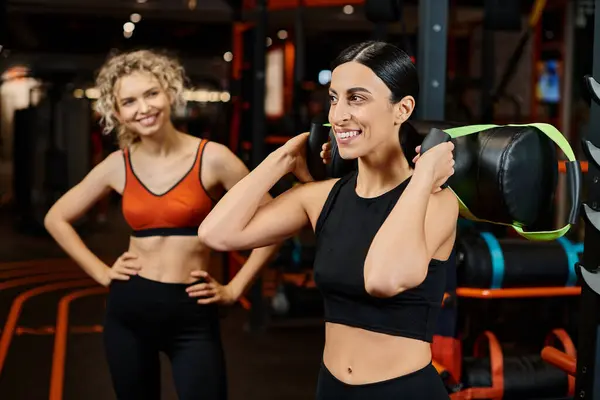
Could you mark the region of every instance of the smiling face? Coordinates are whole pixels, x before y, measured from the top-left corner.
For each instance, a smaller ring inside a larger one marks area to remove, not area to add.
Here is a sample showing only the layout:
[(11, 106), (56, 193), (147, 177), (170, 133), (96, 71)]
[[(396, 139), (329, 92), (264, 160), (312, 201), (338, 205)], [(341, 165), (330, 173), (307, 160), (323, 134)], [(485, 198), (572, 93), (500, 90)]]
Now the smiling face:
[(399, 138), (398, 133), (400, 124), (406, 120), (412, 111), (412, 105), (414, 101), (411, 97), (406, 97), (396, 104), (391, 104), (392, 93), (386, 85), (371, 69), (364, 65), (356, 62), (347, 62), (334, 69), (329, 90), (331, 102), (329, 114), (329, 121), (333, 127), (340, 154), (345, 159), (353, 159), (367, 155), (380, 145), (394, 143), (399, 144)]
[(118, 118), (121, 124), (129, 130), (137, 133), (140, 137), (149, 136), (161, 130), (170, 119), (171, 107), (172, 101), (169, 95), (163, 88), (160, 83), (152, 74), (140, 72), (135, 72), (120, 78), (115, 86), (116, 109)]

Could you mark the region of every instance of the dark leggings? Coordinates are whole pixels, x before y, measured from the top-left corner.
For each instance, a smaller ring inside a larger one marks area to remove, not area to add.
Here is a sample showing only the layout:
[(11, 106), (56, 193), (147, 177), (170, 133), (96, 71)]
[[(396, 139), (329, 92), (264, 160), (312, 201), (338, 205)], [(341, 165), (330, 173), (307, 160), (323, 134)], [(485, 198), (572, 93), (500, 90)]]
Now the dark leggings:
[(159, 400), (161, 392), (159, 352), (164, 352), (171, 361), (174, 382), (179, 400), (201, 399), (206, 400), (223, 400), (227, 398), (227, 386), (224, 356), (221, 342), (217, 306), (197, 305), (194, 299), (189, 298), (185, 290), (188, 285), (157, 282), (133, 275), (129, 281), (115, 281), (111, 284), (104, 327), (104, 340), (107, 359), (115, 392), (119, 400)]
[(449, 396), (442, 381), (435, 368), (430, 364), (421, 369), (406, 375), (384, 381), (366, 384), (351, 385), (338, 380), (322, 363), (318, 379), (316, 400), (357, 400), (362, 399), (393, 400), (397, 399), (408, 400), (448, 400)]

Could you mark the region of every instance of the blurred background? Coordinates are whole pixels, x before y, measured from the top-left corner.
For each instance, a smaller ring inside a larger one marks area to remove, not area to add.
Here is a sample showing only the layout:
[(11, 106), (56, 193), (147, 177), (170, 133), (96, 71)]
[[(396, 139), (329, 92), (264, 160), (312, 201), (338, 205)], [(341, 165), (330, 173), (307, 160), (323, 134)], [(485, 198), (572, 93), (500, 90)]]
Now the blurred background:
[[(70, 305), (67, 323), (57, 310), (74, 289), (68, 286), (76, 267), (45, 231), (42, 219), (53, 202), (83, 178), (91, 168), (118, 147), (114, 135), (104, 135), (92, 107), (98, 95), (93, 82), (100, 65), (114, 52), (140, 48), (163, 49), (181, 60), (190, 79), (186, 105), (175, 110), (176, 127), (191, 134), (225, 144), (252, 168), (287, 139), (309, 128), (311, 119), (328, 110), (329, 63), (347, 45), (369, 39), (387, 40), (406, 50), (419, 70), (422, 92), (415, 118), (467, 124), (548, 122), (560, 130), (581, 158), (580, 140), (590, 131), (589, 100), (582, 84), (583, 76), (593, 71), (595, 1), (591, 0), (145, 0), (0, 0), (0, 399), (11, 399), (104, 399), (114, 399), (101, 341), (104, 292), (81, 298)], [(245, 299), (222, 312), (231, 399), (313, 399), (323, 343), (322, 303), (312, 281), (313, 235), (309, 230), (290, 240)], [(516, 360), (505, 381), (505, 398), (559, 399), (573, 397), (573, 385), (564, 372), (540, 360), (546, 334), (558, 328), (576, 343), (579, 288), (565, 287), (551, 294), (502, 296), (498, 300), (461, 290), (468, 284), (459, 276), (450, 283), (437, 338), (447, 338), (445, 358), (453, 367), (441, 368), (450, 392), (493, 386), (489, 356), (474, 357), (473, 343), (485, 331), (497, 332), (505, 356)], [(78, 222), (77, 228), (91, 249), (108, 261), (125, 251), (130, 233), (120, 213), (120, 197), (113, 193)], [(548, 265), (552, 253), (559, 272), (570, 268), (568, 261), (582, 253), (551, 242), (548, 247), (536, 248), (527, 262)], [(530, 251), (512, 248), (514, 237), (504, 228), (464, 224), (465, 239), (490, 230), (506, 251)], [(247, 254), (214, 254), (214, 264), (223, 283), (235, 274)], [(538, 224), (551, 228), (563, 225), (568, 207), (562, 182), (551, 214)], [(484, 252), (475, 264), (490, 264), (485, 244), (469, 242), (461, 250), (458, 268), (464, 268), (473, 245)], [(167, 362), (163, 368), (164, 398), (175, 399)], [(568, 239), (574, 248), (583, 242), (583, 226), (575, 227)], [(273, 190), (274, 196), (292, 187), (295, 179), (286, 176)], [(59, 322), (68, 326), (66, 337), (57, 335)], [(531, 373), (523, 385), (510, 381)]]

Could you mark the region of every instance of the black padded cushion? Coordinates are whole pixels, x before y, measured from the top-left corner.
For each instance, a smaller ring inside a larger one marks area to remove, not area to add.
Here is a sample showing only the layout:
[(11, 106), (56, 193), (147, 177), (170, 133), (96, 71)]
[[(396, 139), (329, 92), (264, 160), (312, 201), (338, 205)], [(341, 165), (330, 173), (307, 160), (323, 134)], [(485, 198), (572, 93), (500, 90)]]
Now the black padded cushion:
[(558, 176), (558, 163), (554, 143), (542, 132), (532, 126), (520, 127), (504, 126), (489, 129), (475, 134), (454, 139), (457, 162), (457, 173), (449, 179), (449, 184), (476, 217), (496, 222), (510, 223), (518, 222), (524, 225), (532, 225), (549, 210), (553, 203)]
[[(532, 225), (552, 207), (558, 176), (558, 162), (555, 145), (543, 132), (532, 126), (500, 126), (454, 139), (455, 174), (449, 179), (449, 185), (457, 194), (476, 217), (494, 222), (510, 223), (518, 222), (524, 225)], [(444, 121), (410, 121), (411, 126), (422, 136), (426, 136), (432, 128), (447, 129), (462, 125)]]

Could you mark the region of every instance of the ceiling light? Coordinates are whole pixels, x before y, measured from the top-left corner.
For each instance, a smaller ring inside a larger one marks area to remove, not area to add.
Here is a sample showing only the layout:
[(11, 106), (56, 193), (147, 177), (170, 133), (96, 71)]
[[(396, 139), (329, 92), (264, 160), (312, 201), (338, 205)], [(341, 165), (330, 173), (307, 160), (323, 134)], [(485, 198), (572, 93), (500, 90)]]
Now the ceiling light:
[(133, 32), (135, 28), (135, 24), (131, 22), (126, 22), (123, 26), (123, 31), (126, 32)]
[(272, 45), (272, 39), (269, 37), (267, 37), (266, 42), (266, 46), (268, 47)]
[(85, 90), (85, 94), (87, 98), (92, 99), (98, 99), (100, 95), (100, 91), (96, 88), (89, 88)]
[(138, 13), (132, 13), (130, 17), (130, 21), (133, 23), (137, 23), (141, 21), (141, 15)]
[(278, 38), (282, 40), (285, 40), (288, 36), (288, 35), (287, 31), (283, 30), (280, 30), (277, 34)]
[(132, 37), (133, 32), (124, 31), (123, 34), (124, 37), (127, 38), (127, 39)]
[(231, 62), (233, 58), (233, 54), (232, 53), (228, 51), (229, 52), (224, 53), (223, 57), (226, 62)]
[(329, 83), (331, 80), (332, 73), (331, 70), (323, 70), (319, 72), (318, 76), (318, 80), (321, 85), (325, 85)]
[(136, 0), (138, 4), (139, 3), (140, 4), (145, 3), (148, 1), (146, 0)]
[(343, 7), (343, 12), (348, 15), (353, 14), (354, 10), (354, 7), (351, 5), (347, 5)]

